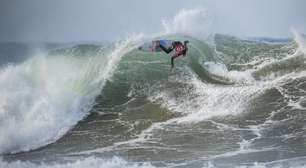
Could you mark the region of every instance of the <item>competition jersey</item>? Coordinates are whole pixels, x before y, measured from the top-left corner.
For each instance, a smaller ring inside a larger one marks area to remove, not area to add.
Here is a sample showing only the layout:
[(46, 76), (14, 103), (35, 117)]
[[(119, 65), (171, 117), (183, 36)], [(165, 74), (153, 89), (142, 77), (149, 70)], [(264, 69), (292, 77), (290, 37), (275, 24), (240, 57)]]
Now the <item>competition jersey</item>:
[(176, 42), (174, 45), (175, 52), (179, 54), (182, 54), (182, 51), (183, 53), (186, 48), (181, 42)]

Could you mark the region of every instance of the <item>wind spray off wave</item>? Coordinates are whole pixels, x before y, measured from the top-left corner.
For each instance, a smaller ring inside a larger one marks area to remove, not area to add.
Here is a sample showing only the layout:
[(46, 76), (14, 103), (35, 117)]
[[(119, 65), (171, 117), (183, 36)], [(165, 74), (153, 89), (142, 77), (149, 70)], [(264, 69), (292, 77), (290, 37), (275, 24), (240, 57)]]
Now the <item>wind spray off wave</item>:
[(203, 8), (197, 8), (195, 9), (184, 9), (180, 11), (172, 18), (166, 18), (162, 20), (162, 24), (165, 32), (165, 34), (183, 34), (190, 35), (194, 37), (199, 37), (204, 38), (208, 36), (211, 31), (212, 19), (208, 12)]
[(305, 55), (306, 53), (306, 36), (298, 32), (297, 30), (293, 29), (292, 30), (294, 37), (295, 42), (298, 44), (298, 51), (300, 51), (304, 53)]

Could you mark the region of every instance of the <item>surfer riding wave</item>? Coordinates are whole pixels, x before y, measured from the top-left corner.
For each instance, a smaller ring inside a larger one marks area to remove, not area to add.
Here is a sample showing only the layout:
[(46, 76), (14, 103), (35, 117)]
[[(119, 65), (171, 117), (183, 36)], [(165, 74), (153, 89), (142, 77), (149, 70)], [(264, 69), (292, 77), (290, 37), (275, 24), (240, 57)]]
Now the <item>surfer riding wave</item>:
[(162, 41), (159, 41), (158, 46), (159, 47), (166, 53), (168, 54), (174, 50), (175, 50), (175, 51), (172, 56), (171, 59), (171, 67), (173, 70), (174, 66), (174, 59), (177, 58), (182, 55), (185, 56), (186, 56), (186, 54), (188, 50), (187, 43), (188, 45), (189, 41), (184, 41), (184, 45), (182, 42), (178, 41), (173, 41), (171, 46), (167, 48), (164, 45), (163, 47)]

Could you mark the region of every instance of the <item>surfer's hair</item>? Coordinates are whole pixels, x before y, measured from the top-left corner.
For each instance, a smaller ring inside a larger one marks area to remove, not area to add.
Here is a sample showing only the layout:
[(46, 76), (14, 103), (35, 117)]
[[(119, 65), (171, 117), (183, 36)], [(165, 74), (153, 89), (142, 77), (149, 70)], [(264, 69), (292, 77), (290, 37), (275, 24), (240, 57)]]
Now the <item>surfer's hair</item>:
[(188, 44), (189, 42), (187, 39), (185, 42), (184, 40), (184, 44)]

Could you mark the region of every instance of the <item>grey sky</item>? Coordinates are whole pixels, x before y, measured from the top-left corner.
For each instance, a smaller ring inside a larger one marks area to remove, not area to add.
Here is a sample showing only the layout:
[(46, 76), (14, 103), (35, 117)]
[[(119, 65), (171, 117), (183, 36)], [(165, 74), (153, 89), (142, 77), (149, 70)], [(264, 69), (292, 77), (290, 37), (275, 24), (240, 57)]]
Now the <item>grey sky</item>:
[(162, 30), (161, 19), (167, 17), (172, 17), (182, 9), (192, 9), (200, 6), (204, 8), (208, 11), (212, 24), (211, 28), (214, 32), (218, 32), (243, 36), (255, 36), (286, 37), (291, 36), (290, 28), (293, 27), (302, 32), (306, 32), (306, 0), (153, 0), (50, 0), (0, 0), (0, 41), (47, 41), (60, 42), (83, 41), (94, 41), (117, 40), (132, 32), (156, 33)]

